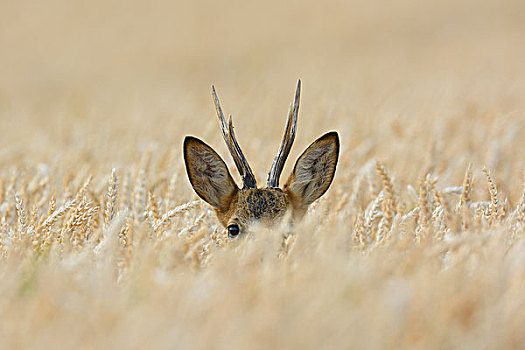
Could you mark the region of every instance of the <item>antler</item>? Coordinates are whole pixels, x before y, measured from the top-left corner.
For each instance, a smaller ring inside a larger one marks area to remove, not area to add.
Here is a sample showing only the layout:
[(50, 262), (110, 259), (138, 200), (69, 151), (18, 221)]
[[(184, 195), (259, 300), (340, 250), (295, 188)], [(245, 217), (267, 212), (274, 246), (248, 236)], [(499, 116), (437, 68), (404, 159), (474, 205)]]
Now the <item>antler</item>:
[(212, 86), (212, 97), (213, 97), (223, 137), (230, 153), (242, 178), (244, 188), (256, 188), (256, 181), (252, 171), (236, 139), (231, 114), (229, 117), (229, 123), (226, 122), (220, 103), (213, 85)]
[(279, 179), (286, 160), (293, 144), (295, 138), (300, 98), (301, 80), (299, 78), (297, 84), (294, 101), (289, 110), (286, 126), (281, 144), (275, 157), (268, 175), (267, 183), (267, 187), (272, 188), (279, 188)]

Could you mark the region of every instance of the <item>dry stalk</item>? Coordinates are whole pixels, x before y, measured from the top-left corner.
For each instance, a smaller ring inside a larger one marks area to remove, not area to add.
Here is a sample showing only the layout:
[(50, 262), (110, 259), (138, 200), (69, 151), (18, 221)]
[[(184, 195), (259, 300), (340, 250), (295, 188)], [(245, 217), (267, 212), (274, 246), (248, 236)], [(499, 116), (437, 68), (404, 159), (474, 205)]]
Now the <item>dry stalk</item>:
[(100, 208), (97, 206), (91, 206), (85, 213), (82, 219), (78, 239), (78, 241), (88, 241), (92, 235), (91, 234), (94, 229), (95, 222), (94, 218), (96, 217), (98, 213)]
[(144, 170), (140, 169), (137, 176), (137, 181), (134, 193), (134, 212), (136, 220), (141, 223), (145, 221), (146, 215), (147, 194), (146, 185), (146, 174)]
[(525, 226), (525, 185), (523, 191), (523, 192), (521, 197), (517, 205), (516, 210), (516, 220)]
[(418, 196), (418, 212), (416, 234), (416, 240), (420, 241), (426, 238), (428, 233), (429, 221), (430, 214), (429, 212), (428, 189), (429, 185), (426, 179), (420, 179), (418, 189), (419, 187)]
[(34, 203), (30, 212), (29, 217), (28, 225), (31, 226), (36, 227), (38, 224), (38, 215), (39, 207), (37, 203)]
[(433, 208), (432, 217), (432, 222), (436, 229), (437, 234), (438, 238), (442, 238), (446, 234), (449, 232), (447, 224), (449, 220), (449, 216), (445, 202), (444, 202), (440, 192), (434, 185), (432, 189), (432, 194), (435, 200)]
[(501, 214), (500, 209), (500, 205), (498, 199), (498, 191), (494, 180), (490, 172), (487, 168), (483, 168), (483, 172), (487, 178), (488, 186), (490, 197), (490, 204), (488, 212), (488, 217), (489, 227), (492, 227), (494, 223), (500, 220), (500, 216)]
[(25, 232), (27, 228), (28, 224), (27, 219), (27, 215), (26, 210), (21, 196), (18, 192), (15, 196), (16, 206), (17, 215), (21, 230)]
[(119, 234), (119, 241), (121, 249), (119, 249), (119, 253), (117, 264), (118, 268), (119, 280), (120, 281), (124, 278), (129, 268), (132, 256), (132, 229), (134, 220), (131, 213), (126, 219), (126, 223), (120, 231)]
[(382, 215), (381, 211), (382, 203), (384, 200), (384, 193), (382, 190), (375, 199), (369, 206), (365, 220), (366, 233), (369, 238), (372, 242), (377, 240), (377, 232), (376, 227), (378, 224)]
[(56, 197), (54, 196), (52, 196), (49, 202), (48, 215), (49, 216), (51, 216), (56, 210)]
[(369, 238), (368, 238), (366, 233), (365, 216), (365, 212), (361, 209), (355, 221), (354, 226), (354, 230), (353, 241), (357, 244), (363, 249), (367, 246), (369, 242)]
[(119, 210), (122, 212), (129, 211), (131, 211), (132, 207), (132, 185), (131, 176), (128, 171), (124, 176), (123, 178), (121, 194), (120, 199), (120, 206)]
[(89, 187), (93, 179), (93, 177), (94, 176), (90, 175), (83, 184), (80, 188), (75, 197), (76, 201), (79, 202), (84, 198)]
[(151, 191), (148, 192), (147, 213), (147, 220), (149, 224), (152, 231), (153, 236), (157, 236), (157, 233), (155, 229), (156, 227), (156, 222), (158, 222), (160, 218), (159, 209), (155, 197)]
[(106, 197), (106, 202), (104, 216), (104, 227), (107, 229), (114, 218), (116, 214), (117, 206), (118, 184), (118, 179), (116, 173), (116, 169), (113, 167), (111, 177), (109, 181), (108, 186)]
[(382, 163), (378, 161), (376, 163), (376, 169), (378, 174), (381, 179), (383, 187), (384, 197), (382, 204), (382, 213), (383, 217), (380, 223), (378, 233), (378, 237), (381, 239), (387, 235), (391, 230), (394, 217), (396, 214), (396, 204), (394, 194), (393, 183), (390, 177), (386, 171)]
[(224, 246), (226, 241), (227, 241), (227, 235), (226, 231), (219, 227), (215, 227), (213, 231), (210, 236), (211, 241), (215, 243), (215, 245), (219, 247), (223, 247)]
[(465, 175), (463, 183), (462, 188), (461, 194), (455, 211), (461, 214), (461, 230), (464, 231), (469, 229), (471, 224), (470, 223), (471, 218), (470, 211), (471, 194), (473, 186), (472, 164), (469, 162)]
[(81, 247), (84, 243), (86, 239), (87, 233), (90, 228), (88, 223), (92, 221), (93, 216), (98, 212), (99, 208), (92, 206), (90, 202), (83, 201), (76, 207), (74, 213), (70, 218), (65, 229), (65, 233), (70, 237), (70, 241), (74, 247)]
[[(52, 238), (53, 238), (51, 232), (51, 228), (53, 224), (54, 224), (61, 218), (72, 208), (76, 206), (76, 200), (68, 201), (57, 210), (56, 210), (50, 215), (45, 219), (41, 226), (36, 230), (41, 230), (44, 244), (49, 244)], [(58, 232), (55, 239), (58, 243), (62, 244), (62, 237)]]
[(74, 207), (74, 210), (72, 214), (67, 221), (61, 233), (62, 237), (69, 236), (72, 242), (74, 238), (73, 235), (73, 230), (81, 225), (81, 221), (84, 213), (89, 208), (89, 203), (84, 200)]
[(193, 201), (180, 205), (173, 209), (168, 211), (158, 219), (154, 226), (155, 233), (163, 226), (165, 231), (169, 225), (171, 218), (178, 217), (182, 215), (195, 207), (200, 204), (200, 201)]

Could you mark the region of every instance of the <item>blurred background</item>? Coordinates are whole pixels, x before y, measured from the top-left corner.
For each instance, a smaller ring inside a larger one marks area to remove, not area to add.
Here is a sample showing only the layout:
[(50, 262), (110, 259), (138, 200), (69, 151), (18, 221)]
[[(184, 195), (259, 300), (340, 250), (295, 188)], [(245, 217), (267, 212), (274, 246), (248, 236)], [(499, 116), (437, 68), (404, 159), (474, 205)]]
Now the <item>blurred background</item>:
[[(14, 348), (132, 348), (266, 348), (398, 348), (435, 349), (521, 348), (524, 343), (525, 248), (523, 238), (524, 206), (516, 206), (525, 188), (525, 0), (267, 1), (0, 0), (0, 313), (5, 321), (0, 327), (1, 347)], [(299, 154), (319, 135), (337, 129), (342, 143), (335, 179), (326, 194), (310, 207), (312, 212), (284, 238), (274, 230), (256, 230), (254, 239), (223, 241), (215, 215), (189, 186), (181, 154), (184, 136), (193, 134), (212, 146), (229, 163), (234, 179), (240, 180), (222, 139), (210, 92), (215, 84), (225, 112), (233, 114), (236, 134), (261, 186), (279, 145), (298, 77), (303, 84), (296, 141), (283, 174), (283, 183)], [(473, 172), (473, 185), (461, 188), (469, 162)], [(67, 209), (75, 196), (83, 200)], [(486, 165), (492, 177), (480, 172)]]
[[(507, 135), (504, 129), (510, 125), (513, 132), (522, 131), (525, 103), (525, 4), (522, 0), (442, 1), (264, 1), (77, 1), (51, 0), (43, 2), (7, 0), (0, 4), (0, 124), (4, 134), (0, 139), (0, 163), (10, 164), (21, 159), (50, 163), (60, 151), (76, 149), (73, 158), (108, 166), (122, 166), (149, 147), (161, 150), (170, 148), (179, 153), (184, 134), (194, 134), (204, 139), (225, 155), (210, 95), (210, 84), (216, 85), (225, 111), (233, 114), (238, 136), (259, 178), (263, 178), (278, 145), (297, 79), (302, 78), (303, 88), (298, 136), (292, 157), (297, 156), (312, 140), (323, 132), (335, 129), (341, 131), (344, 151), (370, 149), (373, 155), (406, 166), (407, 161), (414, 165), (409, 179), (421, 176), (424, 159), (433, 148), (451, 157), (458, 152), (457, 146), (439, 145), (439, 140), (462, 139), (460, 148), (481, 164), (488, 164), (492, 134)], [(498, 148), (523, 151), (523, 142), (511, 135), (512, 145)]]

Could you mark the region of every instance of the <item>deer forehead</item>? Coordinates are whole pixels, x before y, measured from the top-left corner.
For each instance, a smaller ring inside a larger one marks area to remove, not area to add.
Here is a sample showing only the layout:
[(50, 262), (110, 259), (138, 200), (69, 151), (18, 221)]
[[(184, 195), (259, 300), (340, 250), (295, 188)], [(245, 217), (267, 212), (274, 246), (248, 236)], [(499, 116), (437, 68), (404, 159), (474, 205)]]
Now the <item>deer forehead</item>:
[(236, 208), (235, 213), (240, 219), (257, 220), (271, 219), (280, 216), (284, 215), (289, 203), (286, 194), (280, 189), (267, 189), (244, 189), (239, 191), (236, 203)]

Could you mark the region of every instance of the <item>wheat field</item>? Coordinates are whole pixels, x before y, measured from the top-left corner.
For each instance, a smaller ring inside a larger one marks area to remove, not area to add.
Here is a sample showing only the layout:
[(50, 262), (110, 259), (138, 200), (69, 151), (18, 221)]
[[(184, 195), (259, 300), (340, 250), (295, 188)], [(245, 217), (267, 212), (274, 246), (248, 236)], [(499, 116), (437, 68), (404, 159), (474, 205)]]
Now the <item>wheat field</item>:
[[(319, 349), (510, 349), (525, 348), (525, 4), (521, 0), (363, 2), (359, 1), (169, 2), (50, 0), (46, 2), (8, 1), (0, 3), (0, 290), (0, 348), (32, 348)], [(214, 147), (227, 162), (236, 181), (240, 181), (221, 136), (209, 89), (215, 84), (225, 112), (233, 114), (237, 136), (260, 183), (264, 181), (281, 139), (288, 109), (298, 77), (303, 83), (297, 138), (282, 176), (286, 179), (300, 153), (316, 138), (329, 130), (338, 130), (342, 144), (337, 172), (330, 189), (292, 229), (258, 227), (244, 238), (229, 240), (210, 207), (198, 198), (188, 183), (181, 154), (184, 135), (195, 135)]]

